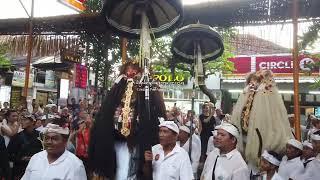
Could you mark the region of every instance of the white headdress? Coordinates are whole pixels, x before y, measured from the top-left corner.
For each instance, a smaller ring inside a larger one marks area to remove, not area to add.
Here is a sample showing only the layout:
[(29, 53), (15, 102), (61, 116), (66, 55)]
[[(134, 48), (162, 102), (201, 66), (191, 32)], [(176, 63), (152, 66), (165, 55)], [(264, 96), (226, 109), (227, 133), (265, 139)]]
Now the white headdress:
[(43, 131), (41, 132), (46, 133), (52, 132), (65, 135), (69, 135), (69, 128), (67, 127), (60, 127), (59, 125), (50, 123), (43, 129)]

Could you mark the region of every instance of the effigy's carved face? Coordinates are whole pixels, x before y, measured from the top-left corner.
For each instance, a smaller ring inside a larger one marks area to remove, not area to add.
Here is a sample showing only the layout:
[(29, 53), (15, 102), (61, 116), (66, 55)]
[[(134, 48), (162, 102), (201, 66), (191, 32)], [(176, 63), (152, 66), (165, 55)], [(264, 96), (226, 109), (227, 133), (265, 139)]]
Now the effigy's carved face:
[(126, 72), (126, 76), (129, 78), (134, 78), (139, 72), (137, 69), (131, 66), (128, 66)]

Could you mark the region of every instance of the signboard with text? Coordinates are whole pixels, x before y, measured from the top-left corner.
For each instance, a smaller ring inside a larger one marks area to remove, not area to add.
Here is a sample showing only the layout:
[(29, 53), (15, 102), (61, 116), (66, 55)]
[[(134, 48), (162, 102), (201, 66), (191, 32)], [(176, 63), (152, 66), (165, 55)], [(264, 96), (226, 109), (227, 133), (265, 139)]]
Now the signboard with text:
[[(20, 87), (24, 87), (25, 85), (25, 72), (21, 71), (14, 71), (12, 81), (12, 86)], [(33, 79), (34, 77), (32, 73), (31, 75), (30, 73), (29, 78), (28, 88), (31, 88), (33, 84)]]
[[(271, 71), (274, 73), (293, 73), (293, 60), (292, 56), (267, 56), (263, 57), (256, 57), (256, 70), (265, 69), (273, 70)], [(299, 64), (300, 70), (305, 71), (310, 71), (310, 70), (306, 65), (310, 63), (313, 63), (320, 60), (317, 59), (301, 55), (303, 56), (299, 56)], [(317, 70), (313, 70), (314, 72), (318, 72)]]
[(60, 51), (61, 61), (64, 62), (79, 63), (81, 63), (81, 56), (79, 52), (77, 52), (70, 50), (65, 49), (61, 49)]
[(75, 83), (75, 87), (82, 88), (84, 88), (84, 90), (87, 86), (87, 67), (79, 64), (77, 64), (76, 67), (76, 74)]
[[(272, 71), (273, 73), (282, 74), (293, 73), (293, 60), (291, 55), (270, 55), (270, 56), (238, 57), (228, 59), (234, 63), (235, 70), (232, 74), (246, 74), (250, 72), (256, 71), (264, 69), (268, 69)], [(309, 71), (311, 70), (307, 65), (310, 63), (314, 63), (319, 61), (320, 59), (305, 55), (300, 55), (299, 58), (299, 65), (301, 72), (304, 71)], [(313, 72), (319, 72), (319, 69), (312, 69), (312, 73)]]

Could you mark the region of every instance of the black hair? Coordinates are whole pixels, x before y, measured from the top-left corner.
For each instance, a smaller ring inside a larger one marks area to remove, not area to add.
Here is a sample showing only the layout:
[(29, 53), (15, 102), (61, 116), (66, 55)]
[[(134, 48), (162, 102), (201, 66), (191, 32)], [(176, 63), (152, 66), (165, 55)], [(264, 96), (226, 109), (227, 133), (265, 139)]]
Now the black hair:
[(277, 153), (274, 151), (269, 150), (268, 152), (267, 150), (267, 152), (279, 161), (283, 160), (282, 159), (282, 155)]
[(17, 114), (17, 111), (13, 109), (10, 109), (6, 111), (5, 116), (7, 119), (11, 114), (16, 112)]
[(317, 131), (312, 134), (316, 135), (320, 135), (320, 130)]

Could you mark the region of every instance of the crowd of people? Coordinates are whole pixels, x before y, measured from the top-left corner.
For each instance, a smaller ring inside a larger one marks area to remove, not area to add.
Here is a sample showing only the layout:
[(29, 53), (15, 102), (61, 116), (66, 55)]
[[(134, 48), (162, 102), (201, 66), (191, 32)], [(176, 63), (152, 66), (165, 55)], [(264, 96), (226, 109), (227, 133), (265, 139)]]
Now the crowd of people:
[[(7, 179), (21, 179), (25, 173), (24, 179), (29, 179), (27, 172), (29, 166), (39, 166), (38, 168), (43, 168), (47, 166), (40, 165), (38, 161), (33, 165), (31, 163), (34, 155), (46, 150), (49, 158), (49, 151), (48, 147), (51, 147), (53, 154), (64, 153), (64, 149), (73, 154), (82, 161), (80, 164), (84, 164), (83, 168), (88, 166), (88, 147), (92, 122), (99, 108), (98, 104), (92, 105), (88, 104), (85, 99), (76, 104), (76, 100), (73, 97), (70, 104), (64, 107), (60, 105), (59, 110), (57, 104), (48, 104), (44, 106), (33, 101), (31, 110), (25, 106), (26, 108), (9, 109), (9, 102), (5, 102), (0, 112), (0, 156), (1, 161), (0, 170), (0, 180)], [(56, 136), (49, 141), (47, 139), (49, 135), (45, 133), (50, 131), (54, 125), (57, 125), (56, 129), (63, 128), (68, 131), (64, 133), (54, 132)], [(66, 170), (61, 170), (54, 172), (65, 178)], [(58, 145), (54, 144), (56, 140), (61, 140), (62, 144)], [(85, 177), (83, 178), (70, 178), (73, 179), (88, 179)], [(40, 158), (44, 154), (36, 156)], [(70, 154), (65, 154), (65, 156), (70, 156)], [(63, 138), (59, 139), (60, 134)], [(78, 177), (77, 174), (73, 177)]]
[[(153, 173), (154, 179), (163, 179), (163, 177), (175, 177), (172, 179), (200, 179), (205, 180), (210, 179), (269, 179), (273, 180), (302, 179), (314, 175), (319, 176), (320, 131), (320, 119), (311, 114), (308, 118), (305, 139), (302, 143), (294, 139), (288, 140), (285, 150), (282, 155), (271, 150), (266, 150), (261, 154), (260, 171), (254, 174), (237, 148), (237, 142), (240, 136), (238, 128), (230, 123), (231, 116), (223, 113), (221, 109), (216, 109), (212, 103), (207, 102), (202, 107), (202, 113), (198, 116), (191, 110), (185, 113), (181, 112), (177, 106), (166, 112), (166, 121), (161, 122), (159, 126), (159, 144), (153, 147), (151, 151), (145, 151), (144, 156), (146, 162), (151, 161), (153, 165)], [(43, 107), (36, 105), (32, 114), (26, 109), (18, 110), (8, 109), (8, 103), (4, 103), (4, 107), (1, 111), (1, 134), (0, 138), (1, 158), (0, 174), (2, 179), (33, 179), (31, 177), (60, 177), (64, 179), (88, 179), (90, 172), (88, 160), (88, 149), (90, 138), (90, 132), (94, 117), (100, 106), (91, 108), (82, 102), (78, 104), (72, 98), (72, 103), (59, 111), (56, 105), (50, 104)], [(49, 174), (35, 176), (34, 173), (47, 172)], [(287, 116), (292, 128), (292, 114)], [(57, 164), (61, 161), (61, 165), (53, 167), (50, 165)], [(173, 157), (167, 159), (170, 153)], [(63, 164), (62, 159), (68, 159)]]
[(24, 108), (10, 109), (8, 103), (4, 103), (1, 110), (0, 137), (0, 179), (47, 180), (61, 179), (68, 180), (83, 180), (87, 179), (100, 180), (138, 180), (142, 179), (165, 180), (173, 179), (188, 180), (196, 179), (207, 180), (318, 180), (320, 176), (320, 118), (310, 114), (303, 129), (302, 143), (299, 141), (294, 128), (294, 116), (288, 114), (278, 93), (270, 72), (266, 71), (257, 72), (248, 76), (247, 85), (234, 107), (232, 115), (225, 114), (211, 102), (204, 102), (201, 108), (202, 112), (197, 116), (193, 110), (183, 112), (176, 106), (166, 111), (163, 99), (160, 93), (156, 91), (150, 91), (148, 107), (145, 102), (145, 92), (139, 90), (138, 82), (143, 72), (135, 63), (128, 63), (123, 66), (118, 77), (101, 106), (97, 104), (89, 104), (86, 99), (77, 102), (73, 97), (70, 104), (65, 107), (59, 107), (52, 103), (44, 105), (33, 102)]

